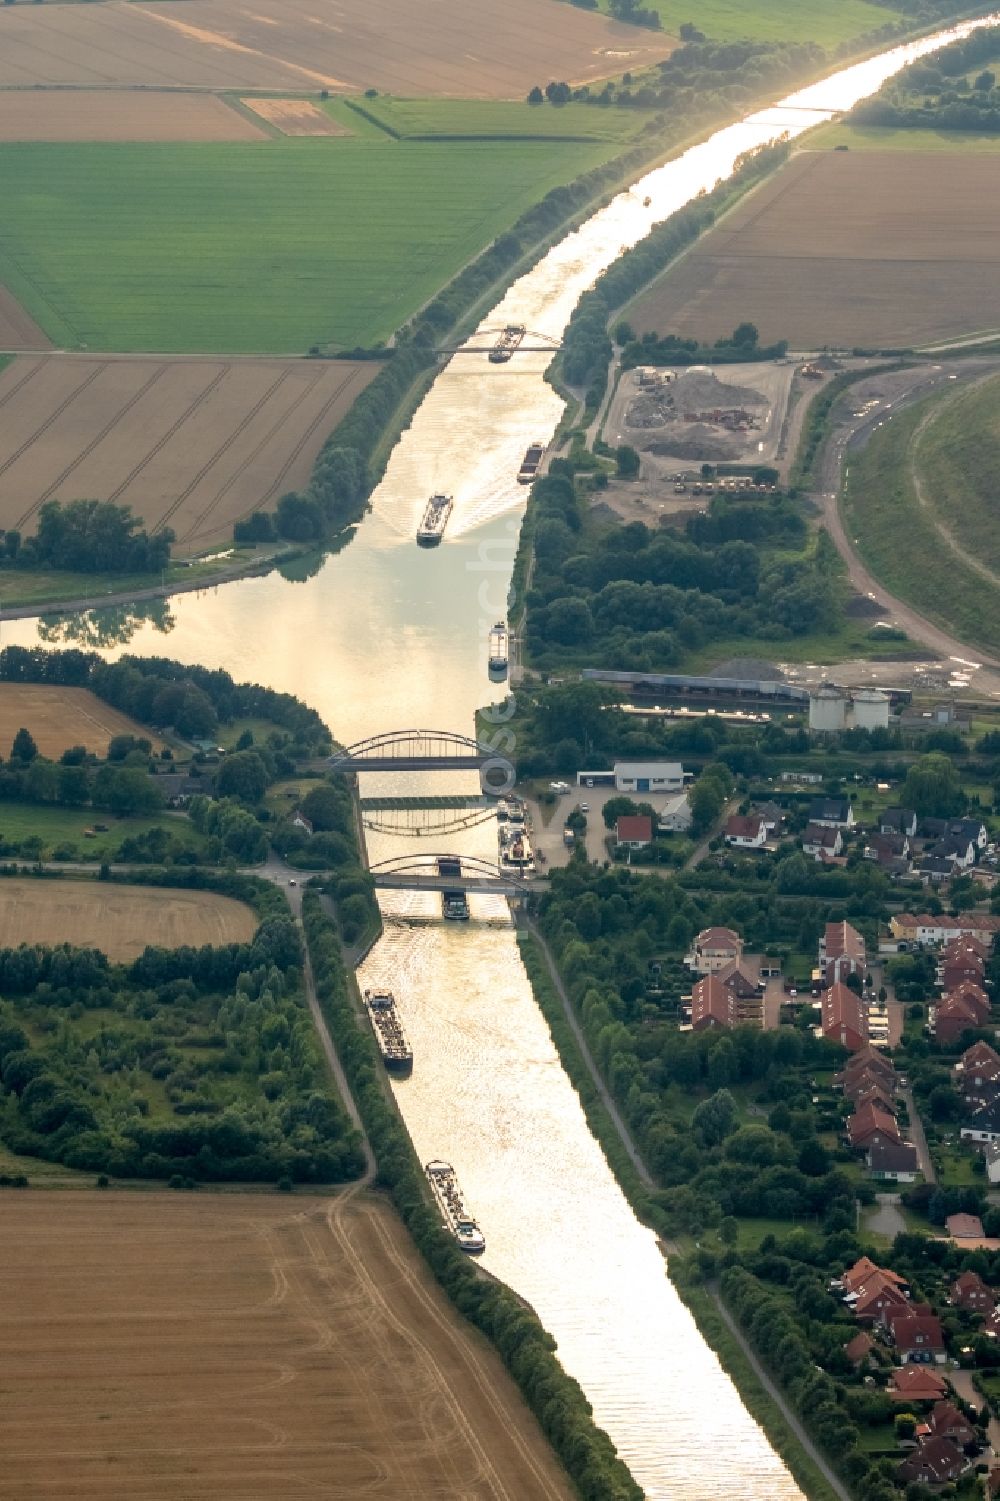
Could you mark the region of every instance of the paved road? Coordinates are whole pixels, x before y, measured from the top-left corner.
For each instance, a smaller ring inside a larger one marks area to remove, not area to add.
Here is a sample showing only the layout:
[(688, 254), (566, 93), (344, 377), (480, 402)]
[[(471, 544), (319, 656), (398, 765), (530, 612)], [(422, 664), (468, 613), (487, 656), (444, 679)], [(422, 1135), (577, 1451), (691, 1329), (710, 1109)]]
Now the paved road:
[[(957, 657), (982, 663), (985, 669), (976, 683), (983, 690), (1000, 693), (1000, 661), (961, 641), (886, 590), (862, 563), (845, 531), (838, 500), (845, 458), (862, 447), (884, 422), (890, 405), (882, 402), (871, 414), (837, 425), (824, 444), (819, 466), (819, 492), (812, 497), (820, 508), (822, 522), (846, 564), (850, 583), (859, 594), (874, 594), (885, 606), (887, 611), (912, 639), (925, 645), (944, 658)], [(967, 384), (998, 368), (996, 361), (985, 357), (950, 361), (942, 367), (915, 366), (908, 389), (890, 402), (895, 413), (943, 386)]]
[(914, 1102), (912, 1090), (908, 1087), (900, 1089), (899, 1093), (905, 1102), (909, 1116), (909, 1137), (912, 1143), (916, 1147), (919, 1165), (927, 1183), (936, 1183), (936, 1172), (929, 1151), (921, 1119)]
[(762, 1384), (779, 1407), (788, 1425), (805, 1451), (841, 1501), (851, 1501), (850, 1492), (817, 1448), (796, 1414), (789, 1405), (782, 1392), (767, 1372), (718, 1293), (712, 1289), (712, 1295), (722, 1318), (737, 1341)]

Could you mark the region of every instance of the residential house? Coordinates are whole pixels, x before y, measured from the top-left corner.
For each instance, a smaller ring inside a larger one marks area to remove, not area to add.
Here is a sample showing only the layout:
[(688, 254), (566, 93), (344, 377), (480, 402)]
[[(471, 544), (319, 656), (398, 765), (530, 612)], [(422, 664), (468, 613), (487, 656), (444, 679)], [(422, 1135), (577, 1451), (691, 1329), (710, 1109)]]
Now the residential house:
[(781, 806), (771, 802), (767, 802), (754, 807), (752, 811), (762, 818), (769, 836), (779, 831), (786, 817), (785, 811)]
[(852, 1148), (868, 1151), (874, 1142), (881, 1141), (900, 1144), (903, 1140), (896, 1122), (890, 1113), (875, 1103), (869, 1102), (864, 1105), (849, 1118), (846, 1124), (847, 1136)]
[(741, 936), (733, 930), (723, 927), (711, 927), (699, 932), (694, 941), (692, 952), (685, 957), (685, 965), (700, 974), (709, 974), (742, 957), (744, 944)]
[(881, 1323), (888, 1309), (909, 1309), (907, 1294), (877, 1271), (856, 1293), (845, 1296), (845, 1302), (851, 1305), (856, 1318), (861, 1323)]
[(840, 1073), (834, 1076), (833, 1084), (845, 1089), (864, 1074), (877, 1076), (888, 1087), (895, 1088), (896, 1072), (892, 1062), (883, 1054), (869, 1045), (851, 1056)]
[(887, 1394), (896, 1402), (914, 1403), (940, 1400), (947, 1395), (947, 1387), (945, 1381), (935, 1370), (915, 1364), (909, 1364), (893, 1372), (887, 1387)]
[(810, 822), (802, 837), (802, 850), (804, 854), (809, 855), (817, 860), (838, 858), (843, 852), (843, 837), (840, 829)]
[(985, 1313), (994, 1307), (996, 1300), (992, 1291), (975, 1271), (965, 1271), (958, 1276), (951, 1286), (948, 1300), (954, 1305), (970, 1312)]
[(896, 834), (904, 836), (909, 840), (915, 836), (917, 831), (917, 816), (914, 810), (900, 807), (888, 807), (881, 813), (879, 820), (879, 831), (883, 834)]
[(914, 872), (925, 885), (939, 884), (952, 879), (956, 872), (952, 862), (945, 856), (941, 854), (925, 854), (915, 863)]
[(821, 1005), (821, 1030), (823, 1037), (840, 1044), (851, 1052), (856, 1052), (868, 1043), (867, 1017), (861, 998), (844, 984), (834, 983), (823, 995)]
[(906, 1315), (893, 1317), (889, 1324), (898, 1355), (903, 1362), (942, 1363), (946, 1360), (945, 1342), (940, 1320), (932, 1314), (908, 1311)]
[(693, 821), (693, 817), (688, 794), (683, 793), (671, 797), (663, 807), (658, 816), (658, 828), (664, 832), (688, 832)]
[(990, 1016), (990, 1002), (984, 991), (973, 985), (965, 982), (940, 999), (933, 1008), (933, 1028), (935, 1039), (944, 1046), (953, 1046), (965, 1031), (984, 1026)]
[(962, 938), (948, 943), (941, 952), (936, 971), (937, 983), (945, 990), (951, 990), (964, 982), (970, 982), (981, 986), (984, 978), (986, 961), (989, 956), (985, 946), (969, 938)]
[(974, 1427), (954, 1403), (950, 1401), (942, 1401), (935, 1404), (927, 1420), (927, 1427), (931, 1436), (947, 1438), (961, 1448), (976, 1442), (977, 1436)]
[(886, 1281), (903, 1290), (907, 1288), (907, 1280), (891, 1269), (880, 1267), (867, 1256), (862, 1256), (848, 1269), (843, 1273), (839, 1284), (846, 1292), (855, 1293), (876, 1273), (880, 1274)]
[(638, 851), (649, 847), (653, 840), (653, 831), (652, 820), (649, 815), (626, 815), (618, 818), (616, 822), (616, 841), (618, 848), (630, 851)]
[(975, 864), (977, 856), (977, 848), (972, 840), (963, 835), (949, 835), (932, 844), (926, 852), (926, 860), (943, 860), (952, 868), (952, 872), (964, 870)]
[(691, 1025), (694, 1032), (732, 1027), (738, 1024), (737, 1004), (735, 996), (714, 974), (709, 974), (693, 986), (691, 998)]
[(954, 839), (967, 841), (974, 846), (976, 857), (986, 849), (989, 839), (987, 827), (980, 819), (965, 818), (947, 819), (925, 818), (919, 822), (918, 832), (921, 838), (932, 840)]
[(964, 1052), (955, 1067), (958, 1085), (966, 1095), (973, 1095), (989, 1086), (1000, 1084), (1000, 1054), (984, 1041), (978, 1041)]
[(866, 1072), (853, 1083), (851, 1088), (844, 1091), (845, 1098), (849, 1100), (857, 1111), (863, 1104), (872, 1103), (889, 1114), (895, 1116), (897, 1112), (894, 1092), (880, 1079)]
[(960, 1138), (979, 1143), (993, 1143), (1000, 1142), (1000, 1096), (985, 1104), (981, 1105), (960, 1125)]
[(872, 1140), (867, 1150), (867, 1162), (872, 1177), (879, 1180), (909, 1183), (915, 1181), (920, 1168), (916, 1148), (909, 1143), (888, 1141), (879, 1137)]
[(980, 1332), (994, 1338), (1000, 1337), (1000, 1306), (996, 1306), (985, 1316), (983, 1324), (980, 1327)]
[(819, 965), (823, 972), (824, 986), (830, 986), (844, 982), (852, 975), (857, 975), (863, 982), (867, 975), (866, 945), (863, 937), (849, 922), (828, 923), (820, 940), (818, 953)]
[(897, 1467), (896, 1475), (900, 1482), (942, 1485), (957, 1478), (969, 1465), (963, 1453), (950, 1439), (943, 1437), (932, 1437), (922, 1444)]
[(1000, 916), (975, 912), (966, 912), (958, 916), (902, 913), (891, 917), (889, 926), (893, 936), (911, 945), (940, 946), (967, 934), (992, 950), (993, 942), (1000, 929)]
[(760, 848), (766, 843), (767, 832), (764, 820), (758, 815), (746, 815), (734, 814), (727, 820), (724, 831), (725, 843), (737, 848)]
[(865, 846), (864, 853), (865, 858), (884, 866), (896, 860), (902, 860), (908, 863), (907, 858), (909, 854), (909, 842), (906, 835), (880, 832), (870, 836)]
[(948, 1235), (956, 1240), (969, 1239), (982, 1239), (984, 1234), (981, 1220), (977, 1216), (966, 1213), (958, 1213), (950, 1216), (946, 1219), (946, 1230)]
[(821, 797), (811, 800), (808, 810), (808, 822), (846, 829), (852, 829), (855, 823), (854, 810), (848, 798)]
[(867, 1365), (870, 1354), (875, 1345), (873, 1338), (866, 1331), (859, 1331), (844, 1347), (844, 1353), (847, 1359), (857, 1368), (861, 1368)]
[(757, 956), (745, 956), (741, 961), (734, 961), (716, 972), (714, 978), (718, 979), (730, 993), (735, 1004), (738, 1024), (748, 1024), (764, 1027), (764, 992), (766, 984), (760, 977)]

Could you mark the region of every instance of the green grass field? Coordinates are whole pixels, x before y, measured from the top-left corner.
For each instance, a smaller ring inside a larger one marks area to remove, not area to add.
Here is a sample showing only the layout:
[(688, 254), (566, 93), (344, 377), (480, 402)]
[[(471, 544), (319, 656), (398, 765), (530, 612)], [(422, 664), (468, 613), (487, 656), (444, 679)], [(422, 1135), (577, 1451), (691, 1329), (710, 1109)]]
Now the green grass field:
[(911, 444), (919, 424), (938, 398), (934, 398), (892, 418), (871, 440), (863, 452), (852, 457), (849, 476), (841, 504), (850, 535), (857, 539), (858, 551), (875, 576), (893, 592), (971, 644), (993, 650), (1000, 649), (1000, 591), (950, 550), (934, 525), (933, 515), (920, 505), (909, 473)]
[(833, 124), (820, 127), (802, 138), (801, 148), (807, 150), (831, 150), (843, 145), (851, 150), (923, 153), (930, 152), (994, 153), (1000, 151), (1000, 135), (974, 132), (845, 125)]
[(373, 119), (392, 135), (404, 138), (452, 138), (576, 140), (627, 142), (645, 124), (646, 116), (623, 109), (598, 107), (578, 104), (532, 106), (525, 102), (448, 99), (407, 99), (384, 95), (376, 98), (351, 101), (344, 112), (342, 100), (323, 105), (334, 118), (355, 128), (351, 120), (370, 127)]
[[(711, 40), (729, 40), (743, 38), (793, 42), (814, 41), (824, 46), (835, 45), (879, 28), (899, 16), (895, 11), (860, 0), (837, 0), (833, 5), (824, 0), (733, 0), (700, 0), (696, 6), (686, 0), (643, 0), (644, 5), (659, 12), (665, 33), (676, 35), (682, 23), (693, 22)], [(601, 10), (608, 10), (607, 0), (601, 0)]]
[[(179, 846), (201, 850), (204, 846), (204, 839), (185, 816), (169, 813), (139, 817), (118, 817), (95, 809), (76, 809), (45, 805), (5, 803), (0, 807), (0, 840), (16, 845), (36, 834), (42, 841), (42, 859), (49, 859), (54, 849), (63, 844), (74, 845), (77, 859), (84, 861), (98, 861), (112, 857), (125, 838), (142, 834), (161, 826)], [(106, 831), (87, 838), (85, 831), (96, 823), (107, 825)]]
[(313, 344), (351, 347), (385, 338), (534, 201), (616, 154), (612, 141), (398, 142), (383, 134), (379, 140), (359, 137), (196, 145), (14, 144), (0, 153), (0, 277), (59, 347), (161, 352), (278, 353), (303, 351)]
[(966, 550), (987, 566), (1000, 574), (1000, 529), (998, 525), (997, 476), (1000, 471), (1000, 377), (992, 377), (939, 402), (933, 414), (915, 442), (914, 459), (924, 494), (938, 517)]

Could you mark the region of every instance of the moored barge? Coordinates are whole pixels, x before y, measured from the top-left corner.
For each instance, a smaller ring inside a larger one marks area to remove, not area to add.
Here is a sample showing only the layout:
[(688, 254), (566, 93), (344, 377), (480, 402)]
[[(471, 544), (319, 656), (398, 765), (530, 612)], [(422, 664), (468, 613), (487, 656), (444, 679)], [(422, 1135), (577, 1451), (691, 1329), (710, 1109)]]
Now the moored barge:
[(531, 483), (537, 475), (545, 450), (545, 443), (532, 443), (527, 449), (517, 476), (518, 483), (527, 485)]
[(509, 663), (509, 638), (506, 623), (502, 620), (495, 623), (489, 635), (488, 658), (488, 670), (491, 676), (501, 678), (507, 674)]
[(432, 1160), (425, 1165), (425, 1172), (444, 1219), (445, 1226), (455, 1237), (461, 1249), (471, 1254), (481, 1253), (485, 1248), (485, 1237), (466, 1205), (453, 1168), (450, 1164), (439, 1160)]
[(408, 1073), (412, 1071), (413, 1061), (412, 1049), (403, 1031), (392, 992), (374, 988), (364, 990), (365, 1005), (380, 1052), (387, 1070), (399, 1073)]

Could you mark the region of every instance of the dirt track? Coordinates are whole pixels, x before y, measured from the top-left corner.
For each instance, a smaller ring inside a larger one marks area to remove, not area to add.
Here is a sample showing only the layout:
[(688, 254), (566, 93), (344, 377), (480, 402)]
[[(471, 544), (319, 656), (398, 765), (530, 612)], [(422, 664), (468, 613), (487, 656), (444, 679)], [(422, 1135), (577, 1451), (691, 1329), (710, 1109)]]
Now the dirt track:
[(322, 88), (358, 93), (369, 87), (404, 95), (523, 98), (529, 88), (553, 78), (589, 82), (664, 58), (675, 44), (668, 36), (613, 22), (554, 0), (440, 0), (417, 6), (410, 0), (342, 0), (328, 8), (303, 0), (263, 0), (249, 8), (236, 0), (186, 0), (185, 5), (110, 1), (104, 4), (43, 6), (11, 5), (0, 10), (0, 85), (107, 84), (296, 90)]
[(639, 331), (675, 332), (711, 341), (747, 319), (758, 325), (763, 343), (786, 338), (794, 349), (910, 346), (1000, 327), (1000, 196), (996, 195), (997, 158), (945, 153), (803, 152), (744, 200), (629, 308), (628, 319)]
[(106, 498), (130, 506), (151, 530), (168, 524), (176, 533), (178, 554), (232, 540), (232, 522), (256, 508), (270, 508), (281, 494), (305, 483), (322, 443), (380, 367), (375, 362), (129, 357), (52, 356), (18, 358), (0, 374), (0, 527), (31, 532), (38, 507), (48, 499)]
[(0, 1341), (15, 1382), (6, 1383), (0, 1496), (15, 1501), (289, 1501), (358, 1501), (362, 1496), (393, 1501), (570, 1501), (571, 1491), (495, 1353), (454, 1316), (387, 1205), (369, 1198), (141, 1194), (32, 1192), (6, 1195), (0, 1225)]
[(51, 91), (39, 92), (18, 91), (0, 92), (0, 142), (35, 141), (62, 142), (180, 142), (265, 140), (266, 132), (256, 127), (250, 119), (214, 95), (90, 90)]

